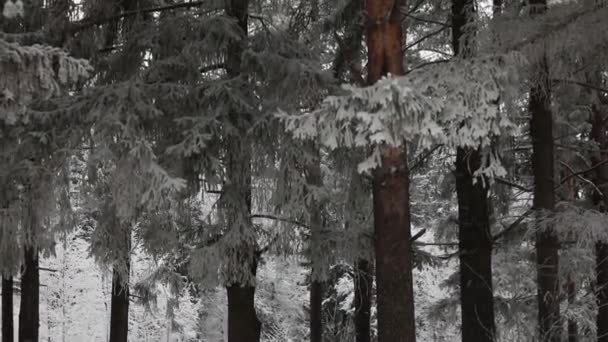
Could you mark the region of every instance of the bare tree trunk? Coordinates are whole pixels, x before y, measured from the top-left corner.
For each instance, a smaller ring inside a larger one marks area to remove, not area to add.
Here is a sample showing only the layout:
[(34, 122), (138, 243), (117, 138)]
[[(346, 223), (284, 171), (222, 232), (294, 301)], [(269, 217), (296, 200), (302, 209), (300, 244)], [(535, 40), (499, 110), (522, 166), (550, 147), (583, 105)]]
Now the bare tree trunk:
[(13, 276), (3, 276), (2, 279), (2, 342), (14, 342), (13, 307)]
[(40, 284), (39, 273), (39, 260), (37, 247), (33, 246), (25, 246), (24, 253), (24, 265), (21, 280), (21, 297), (19, 319), (19, 342), (38, 342), (39, 332), (39, 288)]
[[(378, 342), (410, 342), (416, 339), (415, 326), (412, 269), (412, 258), (410, 222), (409, 173), (407, 162), (406, 147), (381, 146), (382, 165), (373, 171), (373, 188), (376, 270), (378, 325)], [(385, 74), (403, 75), (403, 56), (401, 48), (402, 34), (400, 8), (403, 4), (399, 1), (385, 0), (367, 0), (368, 25), (367, 30), (368, 62), (368, 83), (373, 84)]]

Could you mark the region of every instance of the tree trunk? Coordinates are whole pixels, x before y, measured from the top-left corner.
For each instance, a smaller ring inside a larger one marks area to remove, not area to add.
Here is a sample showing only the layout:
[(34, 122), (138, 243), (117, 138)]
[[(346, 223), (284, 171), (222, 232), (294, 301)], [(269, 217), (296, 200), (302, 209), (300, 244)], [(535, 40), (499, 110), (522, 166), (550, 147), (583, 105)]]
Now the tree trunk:
[(355, 293), (354, 299), (355, 315), (354, 321), (355, 326), (356, 342), (371, 342), (371, 330), (370, 326), (371, 312), (372, 284), (373, 280), (372, 271), (370, 266), (370, 262), (364, 259), (359, 259), (355, 264), (355, 268), (354, 281), (355, 285), (354, 289)]
[[(251, 116), (246, 113), (231, 112), (228, 117), (233, 126), (238, 130), (237, 134), (227, 135), (227, 177), (230, 183), (226, 189), (230, 194), (226, 199), (232, 202), (227, 204), (228, 229), (254, 229), (251, 220), (251, 157), (252, 153), (250, 143), (247, 137), (247, 132), (251, 124)], [(234, 342), (248, 341), (255, 342), (260, 341), (261, 324), (257, 317), (254, 300), (255, 294), (255, 281), (258, 259), (255, 242), (242, 240), (243, 246), (238, 252), (243, 263), (242, 270), (250, 269), (252, 281), (243, 281), (231, 282), (226, 286), (228, 297), (228, 342)], [(241, 72), (241, 60), (248, 31), (248, 0), (227, 0), (225, 6), (226, 14), (237, 21), (244, 39), (229, 46), (226, 64), (227, 74), (231, 77), (237, 77)]]
[(492, 271), (491, 263), (492, 257), (492, 240), (489, 221), (489, 201), (486, 188), (480, 179), (474, 185), (472, 172), (479, 167), (480, 158), (478, 151), (459, 148), (457, 152), (456, 173), (456, 183), (459, 212), (459, 238), (460, 282), (462, 333), (462, 341), (493, 341), (495, 333), (493, 302)]
[[(128, 342), (129, 304), (129, 279), (128, 270), (124, 280), (120, 272), (115, 269), (113, 272), (112, 283), (111, 311), (110, 328), (110, 341), (115, 342)], [(127, 271), (129, 268), (127, 265)]]
[(598, 310), (596, 322), (597, 326), (597, 342), (608, 342), (608, 244), (604, 242), (598, 242), (596, 245), (596, 277), (597, 285), (596, 298)]
[[(530, 94), (529, 109), (532, 115), (530, 127), (533, 148), (532, 159), (534, 182), (534, 195), (533, 208), (548, 214), (552, 212), (555, 206), (554, 183), (554, 164), (553, 121), (550, 106), (550, 88), (547, 75), (548, 69), (545, 57), (538, 67), (540, 81), (531, 89)], [(561, 341), (561, 323), (559, 307), (559, 288), (558, 267), (559, 259), (558, 255), (559, 241), (552, 227), (539, 223), (539, 230), (536, 235), (536, 244), (538, 287), (538, 316), (540, 337), (541, 341)]]
[[(367, 211), (371, 205), (370, 198), (370, 188), (364, 184), (361, 175), (353, 168), (348, 198), (348, 215), (346, 218), (346, 229), (363, 228), (358, 238), (363, 241), (362, 255), (358, 255), (354, 265), (354, 274), (353, 278), (354, 286), (354, 300), (353, 304), (354, 308), (355, 342), (371, 342), (371, 329), (370, 324), (373, 281), (373, 264), (370, 260), (369, 252), (373, 247), (369, 238), (364, 232), (364, 227), (368, 225)], [(352, 160), (359, 160), (359, 156), (355, 156)]]
[(39, 287), (40, 283), (39, 276), (39, 264), (38, 249), (34, 246), (25, 246), (24, 253), (24, 263), (23, 272), (21, 278), (21, 298), (19, 318), (19, 342), (38, 342), (39, 330)]
[(13, 279), (11, 275), (7, 277), (3, 276), (2, 281), (2, 342), (14, 342), (13, 309)]
[[(373, 189), (375, 241), (378, 327), (378, 342), (405, 342), (415, 341), (415, 327), (412, 266), (411, 233), (410, 228), (409, 173), (407, 165), (406, 145), (400, 147), (390, 146), (381, 146), (381, 166), (374, 170), (373, 179)], [(367, 0), (368, 23), (367, 32), (368, 58), (368, 83), (373, 84), (385, 74), (403, 75), (403, 57), (401, 48), (402, 34), (400, 10), (402, 5), (400, 1), (382, 0)]]
[[(324, 251), (323, 249), (321, 232), (323, 228), (323, 200), (312, 195), (312, 200), (308, 209), (310, 214), (310, 235), (309, 256), (311, 264), (310, 305), (310, 342), (322, 342), (323, 330), (323, 317), (322, 313), (323, 289), (324, 286), (323, 281), (327, 272), (326, 268), (326, 264), (323, 259)], [(314, 156), (313, 161), (307, 166), (306, 175), (308, 186), (319, 188), (323, 186), (323, 181), (320, 164), (320, 156), (318, 147), (314, 144), (310, 144), (310, 150)]]
[(255, 287), (251, 286), (227, 286), (228, 304), (228, 342), (250, 341), (255, 342), (260, 340), (261, 328), (261, 324), (257, 317), (254, 303)]
[[(597, 327), (597, 342), (608, 342), (608, 242), (604, 241), (598, 241), (595, 248), (596, 256), (596, 300), (598, 308), (596, 321)], [(608, 159), (608, 153), (605, 151), (608, 147), (608, 132), (606, 124), (606, 114), (602, 112), (599, 106), (592, 105), (592, 125), (590, 137), (597, 145), (600, 152), (593, 156), (592, 161), (593, 165), (598, 165)], [(600, 194), (594, 193), (594, 203), (599, 206), (601, 212), (608, 212), (608, 165), (604, 164), (599, 166), (595, 169), (595, 177), (594, 182), (601, 192)]]
[[(488, 190), (481, 178), (477, 179), (475, 185), (473, 172), (481, 166), (481, 158), (479, 150), (468, 148), (458, 148), (457, 152), (455, 176), (458, 203), (459, 225), (460, 297), (461, 301), (462, 341), (494, 341), (495, 327), (493, 301), (492, 268), (492, 238), (490, 226), (490, 204), (488, 196)], [(452, 0), (452, 44), (455, 55), (464, 58), (470, 57), (472, 53), (472, 40), (464, 36), (465, 25), (474, 21), (474, 0)]]
[(310, 295), (310, 342), (322, 342), (323, 330), (322, 304), (323, 298), (323, 282), (314, 280), (311, 282)]

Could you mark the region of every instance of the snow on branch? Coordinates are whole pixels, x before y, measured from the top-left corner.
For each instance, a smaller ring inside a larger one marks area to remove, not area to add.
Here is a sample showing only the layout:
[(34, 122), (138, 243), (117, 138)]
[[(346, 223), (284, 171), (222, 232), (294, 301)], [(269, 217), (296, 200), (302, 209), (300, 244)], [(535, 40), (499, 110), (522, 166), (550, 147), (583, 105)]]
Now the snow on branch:
[[(505, 171), (490, 147), (494, 137), (514, 134), (517, 128), (508, 116), (499, 109), (500, 103), (511, 101), (517, 84), (517, 69), (524, 61), (520, 54), (511, 54), (464, 60), (458, 59), (414, 71), (405, 76), (384, 78), (372, 86), (363, 88), (347, 85), (343, 86), (344, 94), (327, 97), (319, 110), (300, 115), (290, 115), (282, 111), (278, 115), (286, 125), (286, 129), (299, 139), (320, 139), (321, 143), (330, 149), (377, 146), (383, 144), (400, 146), (406, 141), (417, 142), (420, 148), (430, 148), (439, 143), (451, 148), (461, 147), (480, 148), (484, 151), (481, 169), (476, 171), (477, 175), (484, 175), (490, 178), (504, 175)], [(359, 172), (366, 172), (377, 166), (380, 161), (378, 148), (359, 166)]]

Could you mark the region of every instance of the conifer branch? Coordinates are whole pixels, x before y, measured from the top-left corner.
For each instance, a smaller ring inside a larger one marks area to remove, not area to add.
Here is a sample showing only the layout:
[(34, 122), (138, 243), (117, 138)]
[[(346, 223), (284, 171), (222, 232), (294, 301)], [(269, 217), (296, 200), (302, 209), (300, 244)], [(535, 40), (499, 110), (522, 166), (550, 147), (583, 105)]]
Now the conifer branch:
[(412, 43), (410, 44), (405, 46), (402, 51), (404, 52), (417, 45), (432, 37), (441, 33), (450, 27), (448, 26), (444, 26), (439, 29), (435, 31), (429, 33), (423, 36)]
[(497, 183), (505, 185), (511, 187), (515, 188), (524, 192), (532, 192), (533, 190), (534, 189), (527, 188), (522, 185), (512, 182), (506, 179), (495, 177), (497, 178), (494, 178)]
[(557, 84), (567, 84), (576, 85), (581, 87), (590, 89), (606, 94), (608, 94), (608, 89), (600, 87), (590, 84), (578, 81), (573, 80), (561, 79), (551, 79), (551, 82)]
[(417, 168), (421, 167), (424, 162), (435, 152), (440, 149), (443, 145), (439, 144), (428, 150), (420, 154), (414, 159), (413, 164), (410, 168), (411, 173), (417, 169)]
[(249, 217), (252, 219), (256, 219), (256, 218), (275, 220), (275, 221), (287, 223), (298, 226), (303, 228), (310, 229), (308, 225), (305, 224), (295, 220), (290, 220), (292, 219), (278, 217), (274, 215), (268, 214), (254, 214)]
[(187, 2), (147, 8), (128, 11), (107, 17), (93, 18), (86, 18), (80, 21), (73, 23), (69, 31), (73, 33), (84, 30), (91, 27), (108, 23), (112, 21), (143, 14), (167, 11), (177, 9), (181, 9), (197, 7), (204, 5), (208, 1), (190, 1), (192, 2)]
[(503, 230), (492, 237), (493, 242), (496, 243), (499, 239), (503, 237), (516, 228), (522, 223), (524, 219), (528, 217), (533, 211), (532, 207), (531, 209), (529, 209), (516, 220)]
[(411, 18), (416, 21), (418, 21), (426, 23), (433, 24), (437, 25), (450, 27), (452, 25), (451, 24), (447, 22), (443, 22), (429, 19), (418, 17), (407, 13), (403, 15), (410, 18)]

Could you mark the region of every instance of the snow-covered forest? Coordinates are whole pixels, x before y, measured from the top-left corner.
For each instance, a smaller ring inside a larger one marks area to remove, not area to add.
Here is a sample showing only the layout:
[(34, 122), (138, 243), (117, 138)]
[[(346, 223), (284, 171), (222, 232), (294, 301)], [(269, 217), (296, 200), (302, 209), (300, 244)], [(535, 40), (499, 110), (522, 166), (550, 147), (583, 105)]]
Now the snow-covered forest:
[(501, 341), (608, 341), (608, 3), (599, 0), (0, 0), (0, 249), (2, 342), (161, 341), (249, 342), (292, 341), (328, 342)]

